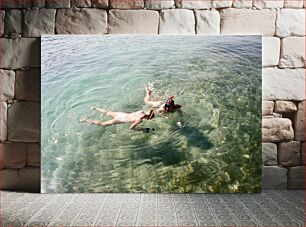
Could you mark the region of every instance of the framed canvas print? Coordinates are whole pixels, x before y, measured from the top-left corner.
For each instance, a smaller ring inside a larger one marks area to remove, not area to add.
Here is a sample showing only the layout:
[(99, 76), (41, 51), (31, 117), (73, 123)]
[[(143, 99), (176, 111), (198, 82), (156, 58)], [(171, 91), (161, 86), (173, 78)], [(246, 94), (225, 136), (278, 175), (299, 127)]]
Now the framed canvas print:
[(261, 36), (217, 36), (165, 35), (161, 36), (139, 35), (83, 35), (63, 36), (42, 36), (41, 43), (42, 87), (41, 130), (42, 167), (41, 172), (41, 193), (104, 192), (185, 193), (252, 193), (261, 191), (261, 78), (262, 40)]

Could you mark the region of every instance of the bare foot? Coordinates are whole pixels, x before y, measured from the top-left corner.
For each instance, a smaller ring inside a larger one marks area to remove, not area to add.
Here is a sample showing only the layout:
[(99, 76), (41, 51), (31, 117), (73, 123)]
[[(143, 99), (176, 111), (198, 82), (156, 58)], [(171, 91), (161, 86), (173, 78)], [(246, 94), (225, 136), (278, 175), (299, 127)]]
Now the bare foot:
[(95, 121), (90, 119), (87, 119), (86, 122), (91, 125), (94, 124)]
[(95, 107), (94, 110), (95, 110), (103, 114), (106, 114), (108, 111), (107, 110)]
[(86, 117), (82, 117), (80, 120), (80, 122), (86, 122), (87, 118), (86, 120)]
[(92, 125), (93, 124), (95, 123), (95, 120), (93, 120), (84, 118), (79, 121), (81, 122), (85, 122)]
[(153, 91), (153, 89), (149, 87), (145, 87), (146, 93), (149, 95), (151, 95)]
[(94, 106), (90, 107), (90, 110), (95, 110), (96, 108), (97, 107)]

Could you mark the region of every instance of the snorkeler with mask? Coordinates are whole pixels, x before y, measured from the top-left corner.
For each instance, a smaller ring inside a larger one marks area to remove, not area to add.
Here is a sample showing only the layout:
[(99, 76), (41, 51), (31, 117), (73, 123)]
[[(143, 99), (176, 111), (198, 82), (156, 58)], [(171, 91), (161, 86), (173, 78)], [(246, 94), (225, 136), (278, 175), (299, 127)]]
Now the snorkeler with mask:
[(180, 117), (180, 120), (176, 123), (178, 127), (182, 127), (184, 123), (183, 118), (182, 120), (183, 114), (183, 113), (181, 109), (182, 106), (178, 104), (175, 104), (174, 100), (174, 96), (170, 96), (165, 102), (162, 101), (152, 100), (153, 98), (153, 88), (151, 87), (145, 87), (146, 93), (146, 95), (144, 99), (145, 103), (146, 104), (151, 108), (158, 108), (157, 111), (159, 114), (160, 112), (160, 116), (165, 117), (164, 114), (165, 113), (174, 113), (175, 111), (179, 113)]

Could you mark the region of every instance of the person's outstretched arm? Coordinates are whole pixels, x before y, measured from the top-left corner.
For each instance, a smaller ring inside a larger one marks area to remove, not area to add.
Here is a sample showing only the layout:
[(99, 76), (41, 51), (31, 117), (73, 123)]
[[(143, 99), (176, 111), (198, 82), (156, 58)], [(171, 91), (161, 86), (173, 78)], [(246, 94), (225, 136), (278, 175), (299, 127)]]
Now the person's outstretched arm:
[(130, 129), (135, 129), (136, 126), (142, 122), (142, 118), (140, 118), (134, 122), (130, 127)]
[(136, 128), (136, 126), (140, 124), (142, 121), (141, 117), (140, 119), (133, 123), (130, 127), (131, 130), (140, 131), (145, 132), (143, 133), (148, 133), (151, 131), (149, 130), (155, 131), (154, 128)]
[(178, 109), (177, 110), (177, 111), (180, 117), (179, 121), (176, 123), (178, 127), (182, 127), (184, 125), (183, 114), (182, 110), (180, 108)]
[(181, 109), (179, 109), (181, 108), (177, 109), (177, 111), (181, 119), (183, 118), (183, 113)]

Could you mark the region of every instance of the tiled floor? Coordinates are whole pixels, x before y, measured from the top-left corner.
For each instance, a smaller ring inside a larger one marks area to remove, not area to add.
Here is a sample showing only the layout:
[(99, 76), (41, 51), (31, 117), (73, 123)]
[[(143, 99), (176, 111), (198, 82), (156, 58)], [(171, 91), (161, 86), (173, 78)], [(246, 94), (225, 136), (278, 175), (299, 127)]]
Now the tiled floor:
[(1, 191), (1, 205), (3, 221), (4, 226), (48, 226), (135, 226), (226, 226), (304, 226), (304, 191), (265, 191), (261, 194), (153, 194), (34, 194), (9, 192)]

